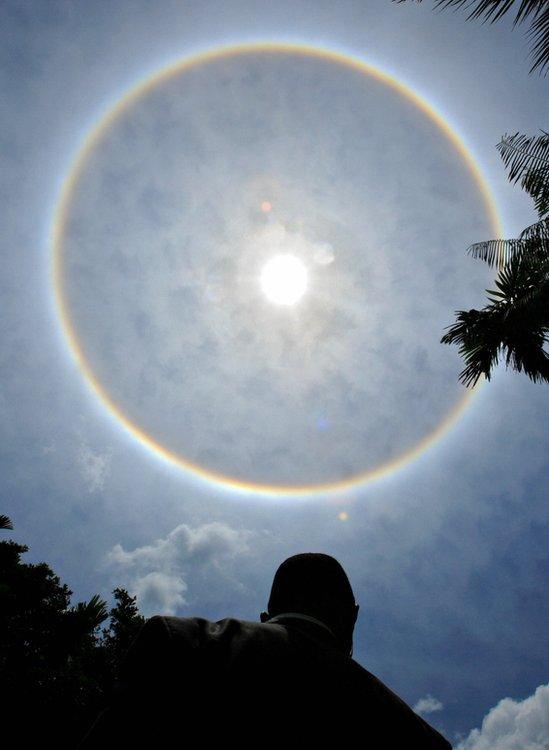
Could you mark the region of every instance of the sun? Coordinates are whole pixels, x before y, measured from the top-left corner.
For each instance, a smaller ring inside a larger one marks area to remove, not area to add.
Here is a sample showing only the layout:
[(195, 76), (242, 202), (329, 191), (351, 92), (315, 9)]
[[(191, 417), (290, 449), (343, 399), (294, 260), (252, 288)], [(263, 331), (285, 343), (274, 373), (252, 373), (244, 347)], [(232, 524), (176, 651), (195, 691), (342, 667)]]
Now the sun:
[(291, 306), (298, 302), (303, 296), (307, 289), (308, 283), (308, 277), (305, 265), (299, 258), (291, 254), (280, 254), (271, 258), (264, 266), (261, 272), (260, 281), (262, 290), (269, 301), (279, 305)]

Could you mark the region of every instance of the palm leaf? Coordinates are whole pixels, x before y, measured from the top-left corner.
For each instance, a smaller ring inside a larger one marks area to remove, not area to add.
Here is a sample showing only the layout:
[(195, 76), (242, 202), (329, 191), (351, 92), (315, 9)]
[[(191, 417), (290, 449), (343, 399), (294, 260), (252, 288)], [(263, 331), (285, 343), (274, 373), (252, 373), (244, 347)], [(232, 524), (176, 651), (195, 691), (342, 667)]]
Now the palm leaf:
[[(530, 72), (537, 70), (545, 75), (549, 62), (549, 2), (545, 0), (521, 0), (520, 4), (514, 0), (435, 0), (435, 7), (443, 9), (449, 7), (470, 9), (467, 20), (482, 18), (484, 22), (494, 23), (498, 21), (514, 7), (518, 8), (512, 25), (520, 24), (530, 18), (530, 27), (527, 34), (531, 42), (531, 51), (533, 62)], [(407, 0), (396, 0), (396, 2), (404, 2)]]
[(70, 611), (74, 619), (84, 631), (92, 631), (102, 623), (108, 616), (107, 606), (105, 601), (96, 594), (87, 602), (79, 602)]
[(517, 255), (528, 254), (540, 262), (549, 262), (549, 218), (531, 225), (521, 232), (518, 239), (493, 239), (472, 244), (466, 251), (474, 258), (479, 258), (484, 261), (491, 267), (495, 265), (501, 268)]
[(13, 529), (13, 527), (12, 523), (10, 519), (7, 515), (0, 514), (0, 529)]
[(549, 324), (549, 257), (534, 253), (527, 253), (514, 255), (506, 265), (500, 269), (498, 277), (495, 282), (497, 290), (487, 290), (488, 297), (491, 302), (498, 304), (502, 301), (506, 307), (505, 315), (507, 320), (512, 317), (521, 321), (526, 313), (529, 317), (529, 326), (537, 329), (543, 333), (547, 332)]
[(549, 212), (549, 133), (542, 131), (542, 136), (528, 136), (517, 133), (511, 136), (505, 135), (497, 146), (508, 172), (509, 180), (515, 183), (520, 179), (522, 187), (533, 197), (540, 218), (544, 219)]
[(549, 218), (537, 222), (529, 226), (522, 231), (518, 237), (522, 240), (533, 240), (537, 242), (546, 254), (549, 253)]
[(474, 258), (479, 258), (484, 261), (491, 267), (495, 265), (501, 267), (517, 254), (524, 252), (526, 244), (526, 242), (520, 239), (493, 239), (472, 244), (466, 251)]
[(460, 381), (467, 387), (474, 386), (482, 376), (490, 379), (492, 369), (498, 364), (499, 354), (501, 346), (501, 322), (495, 314), (493, 309), (484, 308), (483, 310), (456, 311), (457, 322), (447, 328), (447, 333), (441, 338), (441, 343), (450, 344), (459, 344), (459, 353), (465, 363), (465, 367), (459, 374)]
[(532, 45), (531, 50), (534, 60), (530, 73), (538, 69), (546, 75), (549, 64), (549, 9), (547, 2), (544, 2), (545, 7), (536, 16), (528, 32)]
[(442, 343), (459, 345), (459, 353), (465, 363), (465, 367), (459, 374), (460, 381), (467, 387), (474, 386), (482, 376), (489, 380), (493, 369), (498, 364), (500, 356), (504, 355), (506, 365), (520, 372), (524, 372), (534, 382), (549, 381), (549, 356), (544, 349), (547, 339), (547, 328), (529, 326), (528, 321), (528, 313), (522, 315), (523, 321), (508, 320), (507, 310), (500, 302), (488, 306), (479, 311), (475, 310), (456, 312), (457, 322), (447, 328), (447, 332), (441, 339)]
[(549, 133), (542, 130), (542, 136), (527, 136), (518, 132), (513, 135), (505, 134), (497, 147), (501, 154), (505, 165), (509, 170), (509, 179), (516, 182), (527, 169), (538, 167), (549, 167)]
[(549, 215), (549, 166), (545, 168), (541, 167), (528, 170), (524, 175), (521, 182), (521, 186), (525, 189), (534, 200), (536, 210), (540, 218), (544, 218)]
[(507, 366), (526, 374), (535, 382), (543, 380), (549, 382), (549, 356), (545, 350), (549, 332), (549, 259), (546, 248), (543, 253), (515, 253), (500, 270), (493, 290), (487, 290), (489, 302), (482, 310), (456, 311), (456, 323), (448, 327), (441, 341), (447, 344), (458, 344), (465, 366), (459, 377), (466, 386), (474, 385), (482, 375), (490, 380), (491, 370), (498, 364), (499, 358), (503, 357)]
[[(497, 21), (507, 13), (515, 4), (515, 0), (472, 0), (437, 0), (434, 7), (454, 7), (458, 8), (462, 7), (469, 8), (473, 6), (467, 18), (468, 20), (473, 19), (483, 18), (483, 21), (492, 23)], [(516, 17), (514, 23), (524, 20), (529, 13), (534, 12), (534, 8), (528, 11), (528, 6), (536, 6), (535, 10), (540, 4), (540, 0), (527, 1), (523, 0), (521, 3)]]

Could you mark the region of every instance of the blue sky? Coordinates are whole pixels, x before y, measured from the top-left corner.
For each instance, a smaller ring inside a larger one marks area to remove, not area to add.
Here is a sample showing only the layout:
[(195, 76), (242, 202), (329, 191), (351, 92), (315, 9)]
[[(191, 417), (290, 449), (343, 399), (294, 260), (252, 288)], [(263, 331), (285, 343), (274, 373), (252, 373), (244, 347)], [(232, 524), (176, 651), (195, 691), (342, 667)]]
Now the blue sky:
[[(509, 184), (494, 146), (505, 131), (535, 133), (547, 124), (546, 80), (529, 74), (528, 52), (523, 33), (506, 22), (491, 27), (466, 22), (462, 15), (381, 0), (373, 2), (236, 2), (4, 3), (1, 11), (3, 296), (0, 410), (2, 417), (2, 508), (14, 521), (13, 537), (30, 545), (29, 560), (47, 560), (80, 598), (124, 584), (139, 596), (144, 612), (256, 619), (265, 604), (274, 570), (287, 555), (314, 549), (335, 555), (347, 569), (361, 609), (355, 640), (355, 658), (420, 710), (457, 745), (474, 749), (547, 744), (547, 606), (542, 594), (547, 575), (547, 389), (501, 368), (438, 443), (390, 476), (343, 492), (299, 498), (243, 493), (203, 480), (159, 458), (123, 429), (93, 392), (70, 353), (55, 308), (49, 271), (51, 222), (61, 186), (86, 135), (126, 92), (168, 63), (220, 45), (266, 40), (311, 44), (357, 57), (397, 78), (427, 100), (461, 136), (485, 174), (509, 236), (536, 219), (528, 198)], [(465, 256), (466, 245), (490, 233), (477, 188), (444, 135), (402, 97), (329, 62), (295, 69), (296, 62), (247, 61), (181, 78), (117, 120), (84, 172), (71, 207), (75, 218), (67, 285), (74, 321), (103, 384), (131, 416), (170, 447), (208, 467), (253, 481), (325, 481), (377, 465), (416, 441), (462, 397), (456, 351), (437, 343), (455, 308), (482, 305), (487, 268)], [(256, 284), (262, 261), (278, 248), (331, 261), (311, 266), (310, 291), (290, 315), (267, 303)], [(256, 208), (267, 194), (275, 197), (268, 217)]]

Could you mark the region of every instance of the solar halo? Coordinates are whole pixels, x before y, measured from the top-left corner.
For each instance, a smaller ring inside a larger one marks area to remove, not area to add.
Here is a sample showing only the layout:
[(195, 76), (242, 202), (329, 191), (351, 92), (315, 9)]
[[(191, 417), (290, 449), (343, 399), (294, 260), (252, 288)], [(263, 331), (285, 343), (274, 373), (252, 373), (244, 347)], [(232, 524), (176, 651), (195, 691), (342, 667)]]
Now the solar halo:
[[(79, 334), (71, 318), (64, 285), (64, 239), (74, 191), (102, 140), (129, 106), (152, 91), (159, 84), (204, 64), (238, 56), (261, 53), (285, 55), (329, 61), (374, 78), (409, 100), (440, 129), (462, 159), (483, 197), (486, 212), (496, 235), (500, 234), (499, 220), (486, 183), (472, 157), (451, 127), (419, 96), (394, 79), (358, 59), (335, 52), (302, 45), (260, 43), (218, 49), (197, 55), (163, 70), (140, 84), (126, 95), (98, 124), (87, 137), (64, 184), (52, 230), (52, 273), (58, 312), (67, 341), (87, 381), (100, 400), (124, 427), (143, 444), (158, 455), (194, 474), (230, 489), (260, 494), (285, 495), (305, 495), (335, 491), (359, 485), (388, 474), (414, 459), (443, 435), (457, 419), (472, 398), (468, 391), (432, 430), (408, 450), (380, 465), (333, 481), (309, 482), (303, 485), (284, 483), (262, 483), (224, 474), (192, 461), (165, 445), (127, 415), (98, 378), (79, 340)], [(305, 265), (299, 258), (287, 253), (276, 255), (266, 261), (260, 274), (259, 285), (266, 296), (281, 307), (293, 305), (308, 294), (309, 281)], [(328, 265), (334, 260), (331, 248), (317, 246), (315, 252), (318, 263)], [(266, 217), (276, 213), (270, 198), (264, 197), (259, 209)], [(318, 422), (320, 431), (327, 429), (328, 420), (320, 415)], [(285, 291), (281, 279), (292, 275), (293, 281)]]

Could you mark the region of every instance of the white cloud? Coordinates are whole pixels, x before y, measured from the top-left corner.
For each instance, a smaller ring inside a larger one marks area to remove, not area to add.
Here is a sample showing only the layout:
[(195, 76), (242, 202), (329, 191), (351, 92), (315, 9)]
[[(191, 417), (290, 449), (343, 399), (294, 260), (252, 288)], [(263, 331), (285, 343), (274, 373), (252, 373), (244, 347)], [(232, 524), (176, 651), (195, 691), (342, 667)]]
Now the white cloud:
[(489, 711), (483, 720), (481, 729), (473, 729), (467, 738), (458, 745), (456, 750), (549, 750), (549, 684), (539, 686), (533, 695), (521, 701), (516, 701), (510, 698), (505, 698)]
[(152, 572), (142, 577), (135, 580), (133, 592), (136, 595), (142, 607), (146, 611), (158, 611), (169, 615), (174, 614), (178, 607), (185, 603), (184, 593), (187, 589), (187, 584), (177, 576), (167, 574), (160, 572)]
[(413, 709), (417, 713), (421, 715), (425, 715), (442, 710), (444, 706), (442, 702), (430, 695), (427, 695), (426, 697), (419, 699)]
[(180, 524), (165, 537), (130, 551), (125, 550), (121, 544), (116, 544), (107, 555), (107, 562), (117, 568), (117, 574), (122, 576), (133, 594), (137, 595), (141, 609), (146, 613), (159, 612), (173, 615), (186, 601), (184, 594), (189, 586), (184, 578), (190, 570), (209, 569), (219, 573), (233, 585), (238, 582), (229, 579), (225, 570), (228, 561), (248, 552), (250, 532), (236, 529), (219, 522), (212, 522), (193, 528), (186, 524)]
[(81, 444), (78, 452), (77, 459), (78, 465), (82, 476), (90, 493), (104, 489), (106, 479), (110, 473), (111, 457), (110, 452), (94, 452), (87, 444)]

